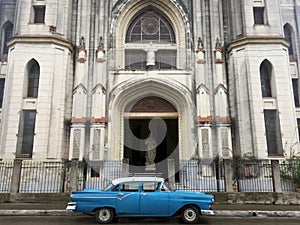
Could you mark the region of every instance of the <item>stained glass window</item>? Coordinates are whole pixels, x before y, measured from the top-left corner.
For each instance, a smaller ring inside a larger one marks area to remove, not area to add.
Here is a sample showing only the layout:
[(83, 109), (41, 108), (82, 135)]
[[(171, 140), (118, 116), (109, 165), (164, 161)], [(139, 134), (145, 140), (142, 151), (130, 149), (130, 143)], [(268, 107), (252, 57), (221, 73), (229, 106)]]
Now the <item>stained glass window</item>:
[(134, 42), (144, 42), (148, 43), (151, 41), (154, 43), (175, 43), (175, 36), (171, 24), (159, 13), (155, 11), (148, 11), (138, 15), (131, 24), (127, 32), (126, 41), (127, 43)]

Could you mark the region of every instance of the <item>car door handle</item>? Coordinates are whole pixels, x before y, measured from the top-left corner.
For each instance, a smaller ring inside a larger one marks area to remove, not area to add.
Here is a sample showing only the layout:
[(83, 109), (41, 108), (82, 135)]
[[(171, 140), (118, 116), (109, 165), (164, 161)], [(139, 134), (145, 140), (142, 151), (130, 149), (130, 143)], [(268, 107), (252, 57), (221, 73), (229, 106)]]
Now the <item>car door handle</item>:
[(124, 194), (123, 193), (119, 193), (118, 196), (124, 196)]
[(141, 193), (141, 197), (142, 195), (143, 197), (148, 195), (145, 193)]

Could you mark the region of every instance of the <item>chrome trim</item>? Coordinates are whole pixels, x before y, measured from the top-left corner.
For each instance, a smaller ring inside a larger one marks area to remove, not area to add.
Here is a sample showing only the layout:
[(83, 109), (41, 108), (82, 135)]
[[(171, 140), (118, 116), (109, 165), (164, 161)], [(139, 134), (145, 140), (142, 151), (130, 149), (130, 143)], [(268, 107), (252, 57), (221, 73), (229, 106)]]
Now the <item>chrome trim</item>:
[(75, 211), (76, 209), (76, 202), (69, 202), (66, 208), (67, 211)]
[(214, 211), (212, 210), (201, 210), (201, 214), (204, 215), (211, 216), (215, 215)]

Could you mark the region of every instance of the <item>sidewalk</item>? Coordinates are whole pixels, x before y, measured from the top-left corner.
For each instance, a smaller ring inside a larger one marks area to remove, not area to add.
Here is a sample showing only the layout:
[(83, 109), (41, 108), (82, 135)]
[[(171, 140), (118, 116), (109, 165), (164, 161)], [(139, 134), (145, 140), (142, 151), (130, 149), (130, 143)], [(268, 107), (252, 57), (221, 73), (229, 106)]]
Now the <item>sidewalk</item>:
[[(300, 217), (300, 205), (271, 205), (249, 204), (216, 204), (212, 206), (215, 216), (221, 216), (244, 217), (258, 216), (273, 217)], [(51, 215), (55, 216), (78, 215), (83, 215), (80, 213), (69, 212), (65, 210), (65, 208), (67, 203), (40, 204), (35, 203), (2, 203), (0, 206), (0, 216), (23, 216), (27, 215), (34, 216)]]

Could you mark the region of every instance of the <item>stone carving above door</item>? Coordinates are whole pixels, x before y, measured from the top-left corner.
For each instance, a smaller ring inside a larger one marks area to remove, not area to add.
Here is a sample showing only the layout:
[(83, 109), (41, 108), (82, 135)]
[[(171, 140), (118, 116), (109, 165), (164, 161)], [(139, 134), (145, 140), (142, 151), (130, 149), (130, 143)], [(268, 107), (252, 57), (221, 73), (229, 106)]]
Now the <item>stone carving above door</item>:
[(126, 108), (125, 112), (177, 112), (176, 108), (169, 102), (161, 98), (153, 96), (151, 96), (142, 99), (138, 101), (130, 108), (131, 107)]

